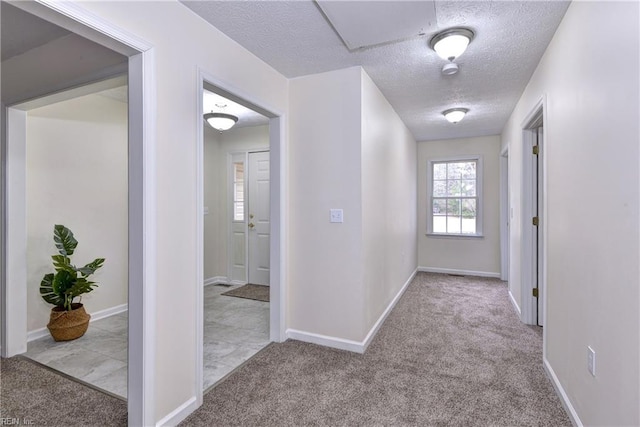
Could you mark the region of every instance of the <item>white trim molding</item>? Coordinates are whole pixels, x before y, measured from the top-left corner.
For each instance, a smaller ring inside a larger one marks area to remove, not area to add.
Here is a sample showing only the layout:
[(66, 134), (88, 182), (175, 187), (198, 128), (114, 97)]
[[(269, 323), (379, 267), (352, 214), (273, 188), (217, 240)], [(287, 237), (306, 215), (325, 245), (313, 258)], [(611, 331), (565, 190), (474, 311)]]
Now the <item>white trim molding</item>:
[(475, 155), (454, 156), (427, 158), (427, 202), (428, 206), (432, 206), (434, 195), (433, 196), (434, 182), (433, 176), (434, 170), (434, 164), (439, 163), (470, 162), (476, 162), (476, 193), (475, 197), (476, 203), (476, 228), (475, 233), (465, 234), (460, 231), (460, 233), (434, 232), (433, 227), (434, 218), (433, 211), (431, 207), (427, 209), (427, 214), (426, 235), (430, 237), (480, 238), (484, 237), (483, 228), (483, 209), (484, 203), (483, 186), (483, 156), (479, 154)]
[(446, 268), (426, 267), (418, 267), (418, 272), (425, 272), (447, 274), (467, 276), (485, 277), (494, 278), (500, 278), (500, 273), (498, 272), (475, 271), (471, 270), (451, 269)]
[(510, 260), (509, 255), (510, 231), (510, 224), (511, 220), (510, 211), (509, 180), (509, 151), (507, 146), (501, 151), (500, 162), (500, 240), (501, 280), (505, 281), (509, 281), (509, 266)]
[[(194, 118), (198, 134), (197, 163), (197, 206), (196, 231), (198, 238), (196, 253), (197, 284), (204, 283), (203, 270), (203, 223), (202, 214), (204, 207), (204, 185), (203, 164), (204, 138), (202, 115), (202, 95), (205, 88), (211, 90), (233, 101), (241, 104), (269, 118), (269, 149), (271, 154), (270, 165), (270, 215), (271, 219), (270, 258), (270, 340), (280, 342), (286, 338), (286, 308), (287, 298), (286, 267), (287, 241), (286, 228), (287, 186), (287, 149), (286, 124), (284, 111), (273, 107), (263, 99), (213, 75), (199, 67), (196, 82), (197, 96), (195, 100), (199, 114)], [(202, 404), (203, 388), (203, 292), (204, 286), (198, 286), (195, 303), (196, 359), (195, 371), (196, 385), (196, 395), (195, 408)], [(233, 282), (231, 273), (227, 272), (228, 284), (244, 284), (247, 282)]]
[[(90, 323), (110, 317), (114, 315), (122, 313), (128, 311), (128, 305), (126, 304), (116, 306), (98, 311), (92, 314), (91, 313)], [(49, 330), (45, 327), (37, 329), (27, 332), (27, 341), (30, 342), (50, 335)]]
[(521, 317), (521, 312), (520, 308), (515, 299), (511, 291), (509, 291), (508, 294), (509, 294), (509, 298), (519, 318)]
[[(129, 211), (128, 215), (129, 235), (129, 288), (128, 303), (130, 308), (128, 338), (128, 425), (154, 426), (156, 416), (156, 389), (155, 385), (156, 363), (156, 239), (157, 235), (156, 214), (156, 189), (157, 185), (156, 162), (156, 83), (154, 46), (146, 41), (72, 2), (62, 2), (54, 0), (40, 0), (25, 2), (14, 2), (13, 5), (122, 54), (128, 57), (129, 109), (129, 179)], [(26, 323), (19, 327), (24, 330), (24, 340), (26, 345)], [(9, 327), (3, 323), (3, 328)]]
[(292, 329), (287, 329), (286, 333), (287, 338), (333, 348), (364, 354), (368, 347), (386, 319), (402, 296), (415, 277), (418, 270), (414, 270), (411, 275), (385, 309), (364, 339), (360, 341), (351, 340)]
[(205, 286), (214, 285), (224, 284), (228, 284), (228, 278), (225, 276), (216, 276), (205, 279), (203, 282), (204, 287)]
[[(519, 252), (521, 263), (521, 319), (523, 323), (533, 325), (538, 324), (537, 311), (538, 302), (532, 293), (534, 279), (537, 273), (534, 264), (534, 248), (536, 229), (530, 221), (533, 216), (534, 198), (539, 195), (533, 193), (534, 175), (533, 157), (530, 151), (536, 142), (534, 136), (538, 127), (543, 126), (543, 143), (546, 147), (546, 129), (543, 124), (547, 122), (547, 97), (544, 93), (537, 101), (522, 122), (522, 152), (521, 165), (522, 169), (521, 198), (521, 245)], [(538, 285), (540, 294), (542, 326), (544, 325), (545, 307), (544, 301), (546, 294), (546, 227), (545, 223), (547, 202), (546, 198), (545, 157), (541, 151), (542, 165), (542, 177), (538, 180), (541, 184), (542, 199), (538, 214), (540, 223), (537, 229), (541, 253), (536, 254), (539, 270)], [(544, 337), (546, 329), (543, 333), (543, 350), (546, 345)], [(546, 149), (543, 145), (542, 150)]]
[(574, 426), (579, 427), (583, 427), (583, 424), (564, 389), (549, 362), (545, 357), (543, 361), (544, 368), (563, 406), (568, 414), (571, 421)]
[(364, 341), (359, 342), (359, 341), (350, 340), (303, 331), (292, 329), (287, 329), (286, 334), (287, 334), (287, 338), (337, 349), (349, 351), (362, 354), (364, 353)]

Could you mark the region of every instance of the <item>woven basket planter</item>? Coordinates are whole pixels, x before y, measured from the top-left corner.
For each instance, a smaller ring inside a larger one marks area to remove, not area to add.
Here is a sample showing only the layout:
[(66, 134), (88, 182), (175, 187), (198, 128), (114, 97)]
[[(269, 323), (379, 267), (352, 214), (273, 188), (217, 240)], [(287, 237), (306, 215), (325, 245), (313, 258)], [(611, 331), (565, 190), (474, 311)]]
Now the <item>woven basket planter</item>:
[(73, 303), (71, 311), (67, 311), (58, 307), (52, 308), (50, 315), (50, 321), (47, 327), (55, 341), (67, 341), (76, 339), (84, 335), (87, 330), (91, 316), (85, 310), (83, 304), (79, 303)]

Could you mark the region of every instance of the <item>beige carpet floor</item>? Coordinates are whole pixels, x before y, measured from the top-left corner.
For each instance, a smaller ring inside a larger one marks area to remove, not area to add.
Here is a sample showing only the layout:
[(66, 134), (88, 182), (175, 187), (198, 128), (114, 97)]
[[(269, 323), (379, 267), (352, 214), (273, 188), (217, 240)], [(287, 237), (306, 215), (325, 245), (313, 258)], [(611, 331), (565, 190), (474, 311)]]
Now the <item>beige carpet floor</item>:
[[(18, 425), (45, 426), (53, 427), (66, 426), (127, 426), (127, 401), (113, 397), (67, 378), (28, 359), (17, 356), (9, 359), (2, 358), (0, 368), (0, 419), (12, 419), (4, 422)], [(17, 418), (19, 424), (14, 423)]]
[(515, 426), (571, 426), (570, 422), (542, 367), (542, 342), (541, 329), (520, 324), (508, 299), (506, 285), (498, 280), (419, 273), (383, 326), (365, 354), (361, 355), (294, 341), (271, 345), (205, 395), (203, 406), (183, 422), (182, 426)]
[[(540, 328), (526, 326), (519, 322), (508, 299), (506, 286), (498, 280), (419, 273), (382, 327), (365, 354), (361, 355), (294, 341), (268, 346), (204, 396), (204, 405), (182, 422), (182, 426), (533, 426), (571, 426), (570, 422), (542, 368), (542, 340)], [(26, 418), (36, 425), (61, 426), (126, 426), (126, 403), (58, 375), (27, 360), (13, 358), (2, 360), (0, 383), (0, 417)]]

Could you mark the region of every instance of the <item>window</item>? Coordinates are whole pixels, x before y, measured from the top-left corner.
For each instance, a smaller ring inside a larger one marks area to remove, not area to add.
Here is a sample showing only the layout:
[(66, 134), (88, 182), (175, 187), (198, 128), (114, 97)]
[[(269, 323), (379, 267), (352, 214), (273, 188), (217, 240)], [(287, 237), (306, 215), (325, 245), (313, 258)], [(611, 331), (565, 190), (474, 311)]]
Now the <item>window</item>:
[(245, 217), (244, 200), (244, 163), (240, 162), (233, 162), (233, 217), (234, 221), (244, 221)]
[(481, 157), (476, 157), (439, 160), (429, 160), (428, 177), (429, 206), (427, 212), (427, 233), (438, 235), (473, 236), (482, 236), (481, 212), (482, 166)]

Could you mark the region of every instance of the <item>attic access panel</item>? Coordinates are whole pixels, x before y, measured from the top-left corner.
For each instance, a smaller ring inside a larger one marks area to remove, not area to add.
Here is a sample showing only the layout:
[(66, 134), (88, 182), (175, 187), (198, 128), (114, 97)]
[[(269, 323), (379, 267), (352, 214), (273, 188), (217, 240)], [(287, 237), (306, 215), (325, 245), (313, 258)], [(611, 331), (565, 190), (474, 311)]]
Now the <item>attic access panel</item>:
[(412, 38), (429, 32), (436, 27), (435, 1), (348, 1), (317, 0), (315, 1), (349, 50), (372, 46)]

